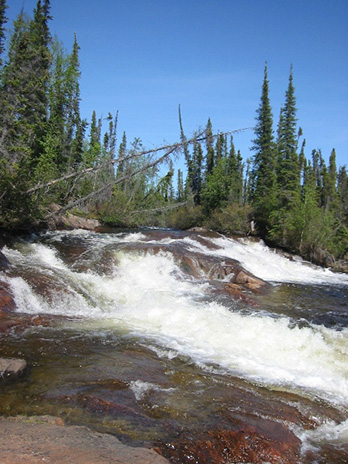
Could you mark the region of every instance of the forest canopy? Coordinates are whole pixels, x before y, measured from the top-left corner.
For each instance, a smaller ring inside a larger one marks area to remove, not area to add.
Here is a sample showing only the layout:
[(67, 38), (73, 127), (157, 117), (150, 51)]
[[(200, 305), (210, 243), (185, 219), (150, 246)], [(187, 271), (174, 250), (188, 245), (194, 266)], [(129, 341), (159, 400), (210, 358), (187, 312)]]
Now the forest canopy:
[[(118, 141), (117, 127), (118, 113), (102, 118), (93, 111), (89, 121), (81, 117), (79, 45), (75, 34), (72, 49), (68, 53), (50, 31), (50, 0), (38, 0), (31, 18), (21, 11), (14, 22), (11, 34), (7, 33), (6, 0), (0, 0), (0, 101), (2, 110), (0, 116), (0, 228), (10, 230), (27, 230), (31, 227), (44, 227), (50, 217), (68, 211), (98, 219), (111, 226), (127, 226), (152, 225), (185, 228), (202, 225), (225, 233), (244, 234), (256, 233), (271, 244), (297, 253), (318, 263), (330, 265), (347, 260), (348, 246), (348, 180), (346, 166), (337, 167), (335, 148), (331, 153), (327, 164), (320, 149), (307, 149), (304, 130), (298, 125), (294, 78), (292, 65), (279, 118), (275, 127), (269, 94), (268, 65), (265, 64), (260, 101), (253, 130), (252, 155), (247, 159), (235, 146), (233, 135), (239, 128), (233, 128), (229, 133), (215, 133), (210, 118), (201, 130), (189, 137), (185, 134), (180, 105), (178, 143), (147, 150), (138, 137), (129, 142), (125, 131)], [(183, 158), (185, 168), (177, 168), (177, 158)]]

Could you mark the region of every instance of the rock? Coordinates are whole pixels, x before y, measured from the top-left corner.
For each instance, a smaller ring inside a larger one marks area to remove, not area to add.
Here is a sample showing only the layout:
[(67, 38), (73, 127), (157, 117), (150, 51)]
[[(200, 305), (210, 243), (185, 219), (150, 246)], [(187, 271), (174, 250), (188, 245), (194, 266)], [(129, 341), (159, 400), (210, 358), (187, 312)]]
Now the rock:
[(232, 278), (231, 281), (232, 284), (237, 284), (241, 286), (250, 290), (255, 293), (261, 293), (261, 291), (266, 289), (270, 287), (270, 284), (257, 277), (253, 275), (247, 271), (240, 268), (236, 272)]
[(11, 310), (15, 309), (15, 302), (12, 296), (8, 290), (8, 287), (6, 283), (0, 281), (0, 311), (5, 310)]
[(240, 285), (233, 283), (227, 283), (223, 285), (228, 294), (232, 296), (237, 299), (241, 299), (247, 302), (249, 302), (249, 300), (248, 296), (244, 293), (243, 294), (243, 290)]
[(168, 464), (167, 460), (152, 450), (144, 448), (136, 448), (124, 445), (115, 436), (93, 432), (85, 426), (64, 426), (62, 419), (45, 416), (39, 416), (27, 418), (23, 417), (9, 418), (0, 418), (0, 448), (1, 464), (36, 464), (40, 463), (57, 464)]
[(79, 217), (71, 214), (65, 215), (55, 219), (55, 228), (62, 229), (81, 229), (94, 231), (99, 227), (101, 227), (101, 223), (98, 220)]
[(258, 464), (270, 463), (275, 464), (297, 464), (299, 459), (300, 441), (296, 436), (287, 430), (282, 425), (278, 424), (279, 430), (273, 432), (273, 436), (266, 435), (256, 427), (247, 425), (241, 426), (235, 430), (218, 430), (209, 432), (193, 439), (189, 437), (180, 439), (178, 441), (159, 444), (158, 451), (172, 462), (183, 464), (196, 463), (216, 464), (235, 463), (240, 462)]
[(0, 358), (0, 380), (16, 380), (24, 375), (28, 367), (26, 361), (22, 359), (10, 358)]
[[(49, 220), (49, 224), (50, 229), (69, 229), (67, 230), (80, 229), (89, 230), (93, 231), (101, 227), (102, 225), (98, 220), (81, 217), (68, 213), (54, 216)], [(50, 210), (54, 213), (59, 211), (60, 206), (56, 204), (50, 205)]]
[(8, 269), (10, 265), (10, 263), (6, 256), (0, 251), (0, 271), (4, 271)]

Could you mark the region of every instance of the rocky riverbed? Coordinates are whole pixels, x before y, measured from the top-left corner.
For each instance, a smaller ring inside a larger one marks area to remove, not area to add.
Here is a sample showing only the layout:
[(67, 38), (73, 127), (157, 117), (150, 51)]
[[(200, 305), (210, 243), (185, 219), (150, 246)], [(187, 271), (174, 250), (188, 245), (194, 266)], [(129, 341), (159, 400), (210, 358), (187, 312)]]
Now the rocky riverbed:
[[(142, 231), (96, 234), (88, 232), (52, 233), (8, 245), (0, 256), (0, 353), (3, 357), (0, 393), (0, 451), (5, 463), (68, 462), (80, 463), (127, 462), (169, 462), (179, 464), (223, 464), (227, 462), (296, 464), (327, 463), (344, 463), (348, 452), (346, 444), (318, 438), (320, 429), (328, 424), (340, 428), (346, 417), (345, 405), (337, 406), (324, 396), (329, 388), (331, 397), (341, 392), (329, 380), (330, 362), (321, 381), (327, 382), (324, 392), (307, 390), (300, 383), (316, 362), (316, 370), (325, 366), (327, 353), (333, 356), (335, 347), (344, 349), (345, 314), (342, 310), (346, 296), (344, 286), (330, 287), (330, 294), (324, 289), (290, 285), (277, 285), (257, 275), (234, 258), (227, 247), (233, 245), (241, 258), (249, 251), (253, 260), (260, 247), (257, 243), (248, 248), (211, 233), (148, 230)], [(337, 279), (334, 275), (307, 267), (303, 276), (300, 262), (292, 278)], [(298, 384), (278, 381), (274, 374), (289, 367), (299, 377)], [(334, 347), (323, 346), (323, 336), (317, 333), (320, 323), (326, 324), (325, 337), (333, 337)], [(257, 259), (253, 265), (269, 268), (277, 256), (266, 252), (264, 263)], [(283, 274), (297, 264), (280, 260)], [(326, 304), (336, 302), (338, 310), (327, 315)], [(315, 296), (316, 310), (307, 309), (311, 292)], [(265, 368), (271, 377), (265, 379)], [(312, 358), (311, 345), (316, 353)]]

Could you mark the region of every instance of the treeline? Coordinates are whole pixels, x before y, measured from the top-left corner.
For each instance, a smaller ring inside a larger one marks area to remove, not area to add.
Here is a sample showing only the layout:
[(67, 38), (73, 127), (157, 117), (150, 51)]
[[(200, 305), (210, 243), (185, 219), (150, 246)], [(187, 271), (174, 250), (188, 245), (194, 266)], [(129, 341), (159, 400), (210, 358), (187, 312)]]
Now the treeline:
[[(273, 118), (269, 95), (269, 85), (266, 64), (261, 98), (254, 129), (253, 156), (245, 161), (234, 145), (233, 133), (214, 133), (210, 118), (204, 129), (190, 138), (186, 138), (179, 106), (180, 142), (148, 151), (137, 138), (129, 143), (125, 132), (117, 143), (117, 112), (101, 119), (94, 111), (89, 122), (82, 118), (80, 112), (80, 91), (79, 46), (75, 35), (71, 52), (66, 52), (58, 40), (52, 38), (49, 27), (51, 21), (49, 0), (39, 0), (31, 18), (20, 12), (10, 34), (6, 34), (6, 0), (0, 1), (0, 198), (0, 227), (17, 229), (47, 222), (50, 216), (74, 208), (74, 212), (97, 217), (109, 224), (120, 226), (155, 225), (187, 228), (201, 224), (225, 232), (246, 234), (255, 232), (275, 245), (295, 251), (315, 261), (330, 264), (336, 259), (343, 259), (348, 251), (348, 181), (346, 167), (337, 168), (334, 149), (327, 167), (320, 150), (313, 150), (308, 160), (305, 154), (305, 142), (301, 128), (297, 128), (296, 107), (292, 68), (277, 128), (273, 129)], [(185, 168), (176, 169), (174, 162), (179, 152), (184, 156)]]

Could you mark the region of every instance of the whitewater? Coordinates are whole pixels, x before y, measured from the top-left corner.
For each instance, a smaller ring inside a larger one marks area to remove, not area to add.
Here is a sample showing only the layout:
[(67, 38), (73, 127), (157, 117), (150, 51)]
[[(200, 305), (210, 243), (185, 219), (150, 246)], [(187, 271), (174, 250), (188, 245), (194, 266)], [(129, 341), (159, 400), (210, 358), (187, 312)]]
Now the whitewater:
[[(34, 314), (48, 314), (67, 317), (66, 325), (75, 325), (86, 331), (116, 330), (144, 340), (155, 350), (161, 350), (162, 356), (186, 356), (205, 369), (216, 369), (271, 388), (298, 392), (305, 397), (318, 398), (342, 407), (348, 407), (348, 328), (327, 327), (311, 323), (303, 324), (289, 316), (278, 315), (266, 308), (242, 310), (232, 300), (227, 304), (212, 297), (211, 284), (202, 273), (200, 280), (186, 274), (172, 250), (176, 245), (191, 253), (201, 253), (222, 259), (232, 258), (239, 261), (248, 271), (276, 286), (280, 283), (294, 283), (304, 285), (330, 286), (346, 289), (348, 285), (348, 276), (317, 267), (296, 258), (291, 260), (265, 246), (261, 241), (237, 240), (221, 236), (199, 240), (194, 236), (154, 238), (145, 231), (104, 234), (82, 231), (49, 233), (20, 242), (14, 247), (5, 247), (3, 251), (18, 272), (11, 275), (2, 273), (1, 277), (10, 287), (19, 312)], [(32, 271), (50, 280), (49, 291), (44, 294), (38, 293), (26, 275)], [(67, 259), (61, 251), (65, 244), (77, 241), (84, 245), (75, 260)], [(151, 245), (164, 248), (155, 252), (151, 251)]]

